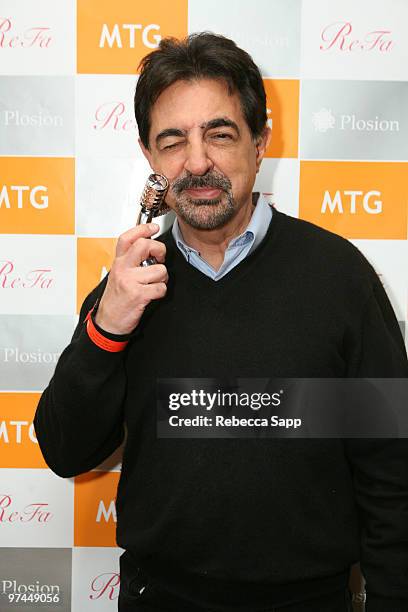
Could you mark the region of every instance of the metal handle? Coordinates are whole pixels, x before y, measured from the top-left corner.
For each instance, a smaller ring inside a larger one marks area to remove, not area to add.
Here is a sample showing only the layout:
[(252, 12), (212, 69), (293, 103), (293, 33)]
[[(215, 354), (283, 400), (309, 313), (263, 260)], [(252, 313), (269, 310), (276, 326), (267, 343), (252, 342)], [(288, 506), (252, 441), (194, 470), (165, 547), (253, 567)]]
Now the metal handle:
[[(165, 204), (164, 199), (168, 189), (169, 184), (167, 178), (163, 175), (156, 173), (149, 175), (143, 191), (140, 202), (141, 208), (136, 225), (143, 223), (150, 223), (154, 217), (163, 215), (171, 209)], [(140, 266), (144, 267), (156, 264), (157, 260), (155, 257), (151, 256), (141, 262)]]

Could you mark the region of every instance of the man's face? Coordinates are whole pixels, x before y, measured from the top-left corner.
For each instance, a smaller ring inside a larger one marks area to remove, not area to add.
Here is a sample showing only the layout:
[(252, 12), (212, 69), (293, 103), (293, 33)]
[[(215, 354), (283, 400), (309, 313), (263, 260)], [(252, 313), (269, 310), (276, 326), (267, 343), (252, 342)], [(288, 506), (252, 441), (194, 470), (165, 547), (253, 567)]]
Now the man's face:
[(188, 224), (197, 229), (214, 229), (225, 226), (241, 209), (251, 205), (251, 194), (256, 175), (270, 137), (270, 130), (266, 129), (262, 138), (255, 143), (242, 113), (239, 97), (236, 93), (229, 95), (226, 83), (222, 81), (204, 79), (190, 82), (178, 81), (163, 91), (152, 108), (149, 140), (150, 150), (145, 149), (139, 139), (140, 145), (153, 170), (166, 176), (171, 184), (165, 202)]

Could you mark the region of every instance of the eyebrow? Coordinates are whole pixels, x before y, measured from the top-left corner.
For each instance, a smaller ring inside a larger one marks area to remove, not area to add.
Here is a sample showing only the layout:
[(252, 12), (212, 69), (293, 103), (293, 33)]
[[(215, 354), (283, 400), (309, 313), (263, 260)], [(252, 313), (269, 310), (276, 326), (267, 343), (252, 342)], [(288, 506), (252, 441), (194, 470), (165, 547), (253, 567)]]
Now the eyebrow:
[[(201, 130), (207, 130), (216, 128), (221, 127), (232, 127), (240, 136), (240, 131), (238, 125), (232, 120), (225, 117), (219, 117), (211, 120), (200, 125)], [(159, 133), (156, 137), (155, 142), (157, 146), (160, 141), (166, 138), (171, 136), (176, 137), (184, 137), (187, 132), (183, 130), (176, 128), (166, 128)]]

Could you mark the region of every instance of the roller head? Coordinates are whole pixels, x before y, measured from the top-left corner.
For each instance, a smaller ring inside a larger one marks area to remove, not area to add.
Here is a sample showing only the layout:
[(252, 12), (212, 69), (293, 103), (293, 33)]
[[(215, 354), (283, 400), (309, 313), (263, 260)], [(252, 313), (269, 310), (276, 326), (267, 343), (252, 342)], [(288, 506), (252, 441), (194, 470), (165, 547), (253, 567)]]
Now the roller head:
[(167, 178), (163, 175), (156, 173), (149, 176), (145, 185), (140, 202), (142, 214), (147, 215), (151, 218), (163, 215), (171, 209), (163, 202), (168, 189), (169, 184)]

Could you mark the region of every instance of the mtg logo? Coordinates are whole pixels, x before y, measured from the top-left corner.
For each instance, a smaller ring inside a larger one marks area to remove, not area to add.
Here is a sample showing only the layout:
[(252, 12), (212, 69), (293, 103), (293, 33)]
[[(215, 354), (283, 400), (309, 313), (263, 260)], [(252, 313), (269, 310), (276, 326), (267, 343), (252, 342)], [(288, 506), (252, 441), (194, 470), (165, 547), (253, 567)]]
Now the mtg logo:
[(12, 420), (8, 421), (4, 420), (0, 422), (0, 442), (7, 444), (13, 443), (18, 444), (25, 443), (28, 439), (31, 443), (38, 444), (35, 433), (33, 422)]
[(20, 31), (16, 29), (11, 18), (0, 17), (0, 48), (32, 48), (34, 47), (43, 49), (51, 47), (52, 41), (51, 29), (46, 26), (36, 26)]
[(104, 522), (108, 522), (112, 519), (116, 524), (117, 520), (117, 514), (115, 502), (114, 500), (111, 500), (108, 507), (106, 507), (104, 501), (100, 500), (97, 511), (96, 518), (96, 523)]
[(133, 50), (136, 46), (137, 38), (141, 38), (142, 44), (149, 49), (154, 49), (158, 47), (162, 36), (159, 34), (160, 26), (156, 24), (149, 24), (144, 27), (142, 24), (130, 23), (115, 24), (111, 27), (105, 22), (102, 27), (99, 42), (99, 48), (109, 47), (122, 49), (124, 46)]
[(386, 53), (391, 51), (394, 47), (394, 43), (391, 30), (385, 29), (380, 29), (358, 34), (354, 33), (354, 29), (351, 23), (347, 21), (343, 22), (332, 22), (324, 28), (321, 33), (321, 38), (320, 51), (326, 51), (335, 50), (345, 52), (363, 52), (361, 51)]
[(327, 212), (344, 214), (346, 212), (356, 215), (357, 209), (363, 209), (365, 213), (372, 214), (380, 214), (383, 209), (383, 204), (379, 197), (381, 197), (381, 192), (373, 190), (365, 193), (360, 190), (338, 190), (332, 195), (327, 189), (324, 193), (321, 209), (322, 214)]
[(118, 573), (114, 572), (107, 572), (94, 577), (90, 585), (91, 592), (89, 595), (89, 599), (94, 600), (106, 599), (112, 601), (117, 600), (119, 595), (120, 578)]
[(40, 210), (48, 208), (49, 200), (47, 187), (42, 185), (31, 186), (29, 185), (11, 185), (8, 189), (8, 185), (3, 185), (0, 191), (0, 208), (11, 209), (22, 209), (30, 207)]

